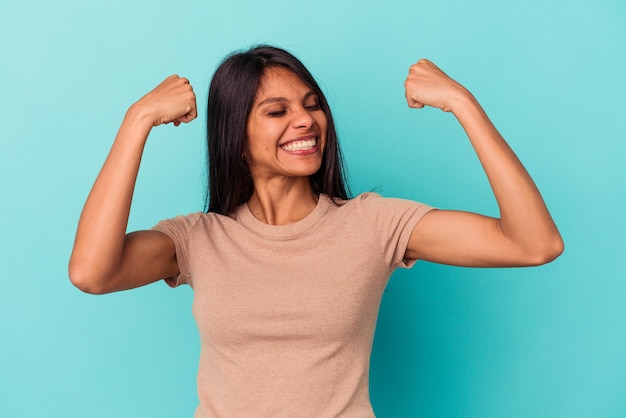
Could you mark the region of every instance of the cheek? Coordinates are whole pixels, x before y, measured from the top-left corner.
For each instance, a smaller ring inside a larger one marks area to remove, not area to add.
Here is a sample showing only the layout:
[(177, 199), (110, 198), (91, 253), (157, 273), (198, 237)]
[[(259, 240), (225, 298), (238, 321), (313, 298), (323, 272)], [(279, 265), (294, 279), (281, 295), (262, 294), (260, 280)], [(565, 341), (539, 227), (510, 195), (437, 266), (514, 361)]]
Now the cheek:
[(326, 135), (328, 130), (328, 124), (327, 119), (324, 114), (322, 117), (318, 118), (317, 123), (321, 131)]
[(263, 155), (267, 155), (275, 152), (280, 129), (270, 124), (264, 124), (252, 123), (248, 125), (246, 145), (246, 154), (254, 160), (255, 159), (264, 158)]
[(320, 125), (319, 124), (321, 134), (320, 138), (321, 142), (319, 140), (318, 146), (321, 146), (322, 150), (324, 149), (328, 140), (327, 131), (324, 126)]
[(246, 140), (246, 147), (250, 153), (255, 151), (265, 148), (265, 144), (263, 142), (265, 129), (262, 124), (257, 123), (254, 121), (249, 121), (246, 132), (247, 135)]

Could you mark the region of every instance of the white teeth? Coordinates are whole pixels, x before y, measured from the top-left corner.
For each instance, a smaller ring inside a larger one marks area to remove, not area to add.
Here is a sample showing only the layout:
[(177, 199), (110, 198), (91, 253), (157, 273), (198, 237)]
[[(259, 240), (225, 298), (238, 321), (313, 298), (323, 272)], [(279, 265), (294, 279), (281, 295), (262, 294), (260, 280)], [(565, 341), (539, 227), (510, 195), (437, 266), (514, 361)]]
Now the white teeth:
[(310, 139), (308, 140), (300, 140), (291, 142), (287, 144), (281, 146), (281, 148), (287, 151), (298, 151), (307, 150), (311, 149), (316, 146), (317, 140), (315, 139)]

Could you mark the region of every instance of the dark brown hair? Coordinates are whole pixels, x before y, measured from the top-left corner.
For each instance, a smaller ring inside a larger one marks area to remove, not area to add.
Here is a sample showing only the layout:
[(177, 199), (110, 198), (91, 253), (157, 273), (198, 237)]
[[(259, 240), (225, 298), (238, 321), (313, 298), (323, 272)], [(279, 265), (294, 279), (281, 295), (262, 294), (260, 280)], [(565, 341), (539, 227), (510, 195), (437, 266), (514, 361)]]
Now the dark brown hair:
[(342, 157), (331, 112), (326, 99), (314, 78), (302, 63), (290, 53), (282, 49), (265, 45), (261, 45), (248, 50), (231, 54), (220, 65), (212, 78), (208, 98), (207, 128), (208, 182), (205, 211), (227, 215), (240, 205), (248, 201), (253, 193), (254, 185), (246, 162), (242, 157), (246, 143), (246, 131), (247, 123), (264, 70), (271, 67), (281, 67), (292, 71), (318, 96), (320, 108), (324, 111), (327, 119), (327, 140), (320, 170), (309, 177), (314, 194), (324, 193), (333, 199), (349, 199), (349, 191), (345, 177)]

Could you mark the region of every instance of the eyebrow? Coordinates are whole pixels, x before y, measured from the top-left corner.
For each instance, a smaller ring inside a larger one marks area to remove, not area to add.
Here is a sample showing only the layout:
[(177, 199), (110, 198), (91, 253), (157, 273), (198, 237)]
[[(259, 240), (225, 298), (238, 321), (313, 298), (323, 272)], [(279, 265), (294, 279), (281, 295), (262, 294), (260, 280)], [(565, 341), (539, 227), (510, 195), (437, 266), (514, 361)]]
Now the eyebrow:
[[(287, 99), (283, 97), (271, 97), (264, 100), (257, 104), (259, 107), (267, 104), (280, 102), (278, 103), (288, 102), (288, 99)], [(311, 90), (306, 94), (304, 95), (303, 100), (307, 99), (311, 96), (318, 96), (315, 92)]]

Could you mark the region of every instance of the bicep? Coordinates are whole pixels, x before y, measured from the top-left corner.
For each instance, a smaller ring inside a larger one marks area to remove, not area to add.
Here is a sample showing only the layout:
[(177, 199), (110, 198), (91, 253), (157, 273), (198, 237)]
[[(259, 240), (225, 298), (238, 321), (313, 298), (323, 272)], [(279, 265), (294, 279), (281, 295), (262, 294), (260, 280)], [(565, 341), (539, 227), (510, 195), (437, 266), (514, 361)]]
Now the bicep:
[(122, 256), (117, 273), (111, 280), (112, 291), (125, 290), (149, 284), (161, 279), (177, 277), (179, 272), (174, 241), (167, 235), (159, 231), (151, 230), (144, 230), (126, 234)]
[(406, 250), (406, 258), (419, 259), (444, 264), (473, 267), (498, 267), (531, 265), (527, 256), (520, 247), (502, 233), (499, 219), (468, 212), (440, 210), (433, 210), (428, 213), (418, 222), (413, 231)]

